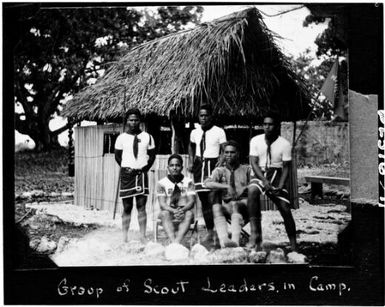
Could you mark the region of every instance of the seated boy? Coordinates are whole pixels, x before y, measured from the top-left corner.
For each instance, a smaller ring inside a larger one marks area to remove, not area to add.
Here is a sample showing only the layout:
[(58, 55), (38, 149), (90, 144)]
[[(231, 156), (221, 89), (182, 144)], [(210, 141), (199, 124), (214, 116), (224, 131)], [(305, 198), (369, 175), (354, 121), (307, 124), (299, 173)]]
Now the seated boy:
[[(241, 165), (239, 157), (239, 146), (237, 142), (233, 141), (228, 141), (224, 146), (224, 153), (225, 165), (215, 168), (211, 176), (205, 182), (205, 186), (216, 191), (215, 203), (213, 207), (214, 222), (220, 243), (221, 247), (234, 247), (239, 246), (240, 235), (242, 226), (248, 221), (247, 198), (247, 189), (250, 179), (251, 167), (246, 165)], [(225, 215), (231, 215), (231, 241), (228, 237), (227, 228), (227, 223)]]
[[(164, 230), (172, 243), (180, 243), (188, 230), (193, 220), (194, 216), (192, 209), (195, 203), (195, 192), (193, 180), (186, 177), (181, 173), (183, 168), (183, 161), (181, 156), (173, 153), (168, 160), (168, 170), (169, 174), (158, 182), (157, 191), (157, 195), (161, 211), (160, 216)], [(177, 231), (175, 234), (175, 226), (179, 226)]]

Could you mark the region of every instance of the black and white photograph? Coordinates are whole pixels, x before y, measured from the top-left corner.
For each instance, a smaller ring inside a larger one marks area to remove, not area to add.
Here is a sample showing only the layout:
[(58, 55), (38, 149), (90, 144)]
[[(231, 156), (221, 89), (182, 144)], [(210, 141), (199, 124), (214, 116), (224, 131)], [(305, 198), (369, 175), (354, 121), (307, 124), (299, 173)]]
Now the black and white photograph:
[(4, 304), (119, 304), (194, 305), (198, 304), (301, 305), (384, 305), (384, 186), (385, 164), (383, 88), (383, 4), (327, 3), (178, 3), (10, 3), (3, 3), (3, 124)]

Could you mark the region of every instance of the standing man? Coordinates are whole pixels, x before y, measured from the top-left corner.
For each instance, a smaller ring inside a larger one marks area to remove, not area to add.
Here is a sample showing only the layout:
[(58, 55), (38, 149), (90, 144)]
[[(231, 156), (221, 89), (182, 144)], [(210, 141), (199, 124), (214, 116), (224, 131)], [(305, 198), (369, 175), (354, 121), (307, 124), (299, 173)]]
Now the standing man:
[(146, 207), (147, 196), (149, 192), (148, 187), (148, 180), (147, 173), (151, 167), (155, 159), (155, 144), (152, 136), (139, 128), (141, 116), (139, 109), (132, 109), (127, 112), (127, 130), (118, 136), (115, 145), (115, 161), (121, 166), (120, 187), (120, 196), (122, 200), (124, 208), (122, 216), (123, 242), (127, 242), (128, 238), (128, 234), (131, 218), (131, 213), (133, 206), (133, 198), (136, 197), (136, 204), (138, 212), (138, 219), (141, 237), (141, 241), (145, 243), (146, 228), (147, 222)]
[(265, 115), (263, 124), (264, 134), (253, 137), (250, 142), (250, 161), (255, 177), (251, 179), (248, 191), (248, 206), (250, 219), (251, 233), (249, 244), (250, 247), (256, 247), (257, 250), (261, 250), (262, 237), (261, 218), (260, 195), (265, 194), (272, 200), (278, 209), (284, 221), (285, 228), (289, 239), (292, 251), (296, 251), (296, 226), (291, 211), (288, 191), (286, 187), (286, 181), (288, 176), (290, 163), (292, 159), (291, 154), (291, 146), (289, 142), (280, 136), (280, 121), (277, 114), (271, 112)]
[[(181, 173), (183, 168), (183, 161), (181, 156), (177, 154), (172, 154), (168, 160), (168, 170), (169, 174), (158, 182), (157, 190), (157, 194), (160, 207), (161, 210), (160, 215), (164, 229), (172, 243), (180, 243), (188, 230), (193, 220), (194, 216), (192, 209), (195, 203), (195, 192), (193, 180), (186, 177)], [(178, 230), (175, 235), (175, 226), (178, 226)]]
[(195, 188), (202, 205), (203, 216), (206, 224), (207, 234), (202, 242), (211, 243), (214, 237), (214, 226), (212, 208), (213, 200), (209, 190), (204, 185), (204, 180), (210, 176), (215, 167), (222, 163), (220, 156), (223, 149), (223, 145), (226, 141), (225, 131), (213, 124), (212, 109), (210, 105), (202, 105), (200, 108), (198, 117), (200, 126), (192, 131), (190, 135), (189, 152), (189, 166), (188, 170), (193, 173), (194, 177)]
[[(224, 151), (225, 165), (215, 168), (211, 176), (204, 181), (207, 188), (214, 189), (216, 194), (216, 202), (213, 206), (213, 211), (214, 221), (221, 247), (234, 247), (239, 246), (240, 236), (242, 226), (248, 222), (247, 197), (248, 196), (247, 189), (250, 181), (251, 167), (248, 165), (241, 165), (239, 154), (240, 150), (238, 142), (233, 141), (228, 141), (224, 146)], [(231, 241), (228, 237), (226, 216), (231, 216)]]

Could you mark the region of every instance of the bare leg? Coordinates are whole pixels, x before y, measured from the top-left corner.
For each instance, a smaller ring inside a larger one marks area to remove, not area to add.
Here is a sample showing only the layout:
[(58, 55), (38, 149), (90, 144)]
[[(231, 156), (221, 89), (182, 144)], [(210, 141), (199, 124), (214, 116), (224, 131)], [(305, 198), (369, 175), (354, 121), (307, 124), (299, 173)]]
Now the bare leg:
[(192, 211), (189, 210), (185, 212), (184, 219), (179, 225), (178, 230), (178, 232), (176, 236), (175, 243), (180, 243), (187, 232), (188, 231), (194, 216)]
[(131, 218), (131, 213), (133, 205), (133, 198), (131, 197), (127, 198), (123, 198), (122, 200), (124, 208), (122, 215), (122, 225), (123, 237), (123, 241), (126, 242), (128, 241), (128, 232), (130, 224)]
[(140, 231), (141, 239), (143, 241), (147, 240), (146, 239), (146, 228), (147, 222), (146, 205), (147, 197), (142, 195), (136, 197), (136, 203), (138, 214), (138, 219)]
[(208, 232), (206, 236), (203, 240), (204, 241), (209, 241), (213, 240), (214, 234), (214, 222), (213, 218), (212, 201), (213, 196), (211, 192), (199, 192), (198, 195), (202, 205), (202, 211), (207, 231)]
[(248, 246), (252, 248), (256, 247), (257, 250), (261, 250), (262, 237), (261, 216), (260, 197), (261, 193), (257, 186), (248, 186), (248, 198), (247, 205), (249, 213), (251, 235), (250, 236)]
[(281, 200), (274, 198), (276, 199), (272, 199), (275, 204), (277, 207), (284, 221), (285, 228), (289, 239), (292, 250), (295, 251), (297, 250), (296, 233), (296, 227), (294, 219), (291, 212), (290, 205), (285, 202)]
[(220, 244), (222, 248), (227, 247), (234, 247), (239, 246), (234, 242), (232, 241), (228, 238), (227, 223), (225, 216), (223, 214), (222, 209), (223, 211), (222, 205), (218, 204), (214, 204), (213, 207), (214, 221)]
[(161, 217), (163, 227), (167, 235), (171, 241), (172, 242), (176, 241), (175, 240), (174, 227), (172, 220), (172, 215), (169, 211), (165, 210), (162, 210), (160, 214), (160, 219)]

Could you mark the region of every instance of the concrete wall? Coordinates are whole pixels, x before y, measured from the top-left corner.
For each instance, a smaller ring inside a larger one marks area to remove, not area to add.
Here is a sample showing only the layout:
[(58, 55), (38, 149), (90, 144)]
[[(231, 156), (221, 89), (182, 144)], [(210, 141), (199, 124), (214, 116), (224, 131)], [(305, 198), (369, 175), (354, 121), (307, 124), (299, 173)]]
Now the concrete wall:
[[(304, 130), (296, 145), (298, 166), (308, 165), (313, 166), (329, 163), (344, 164), (349, 163), (349, 130), (348, 123), (342, 122), (309, 121), (305, 127), (304, 122), (297, 122), (296, 139), (304, 127)], [(293, 137), (293, 123), (282, 123), (281, 130), (281, 135), (287, 139), (292, 143)]]
[(377, 115), (378, 103), (377, 95), (363, 95), (349, 90), (349, 114), (350, 136), (350, 149), (351, 153), (350, 157), (351, 165), (350, 169), (351, 175), (351, 200), (363, 199), (376, 203), (378, 202), (379, 188), (378, 165), (378, 149), (377, 145), (378, 137), (378, 119)]

